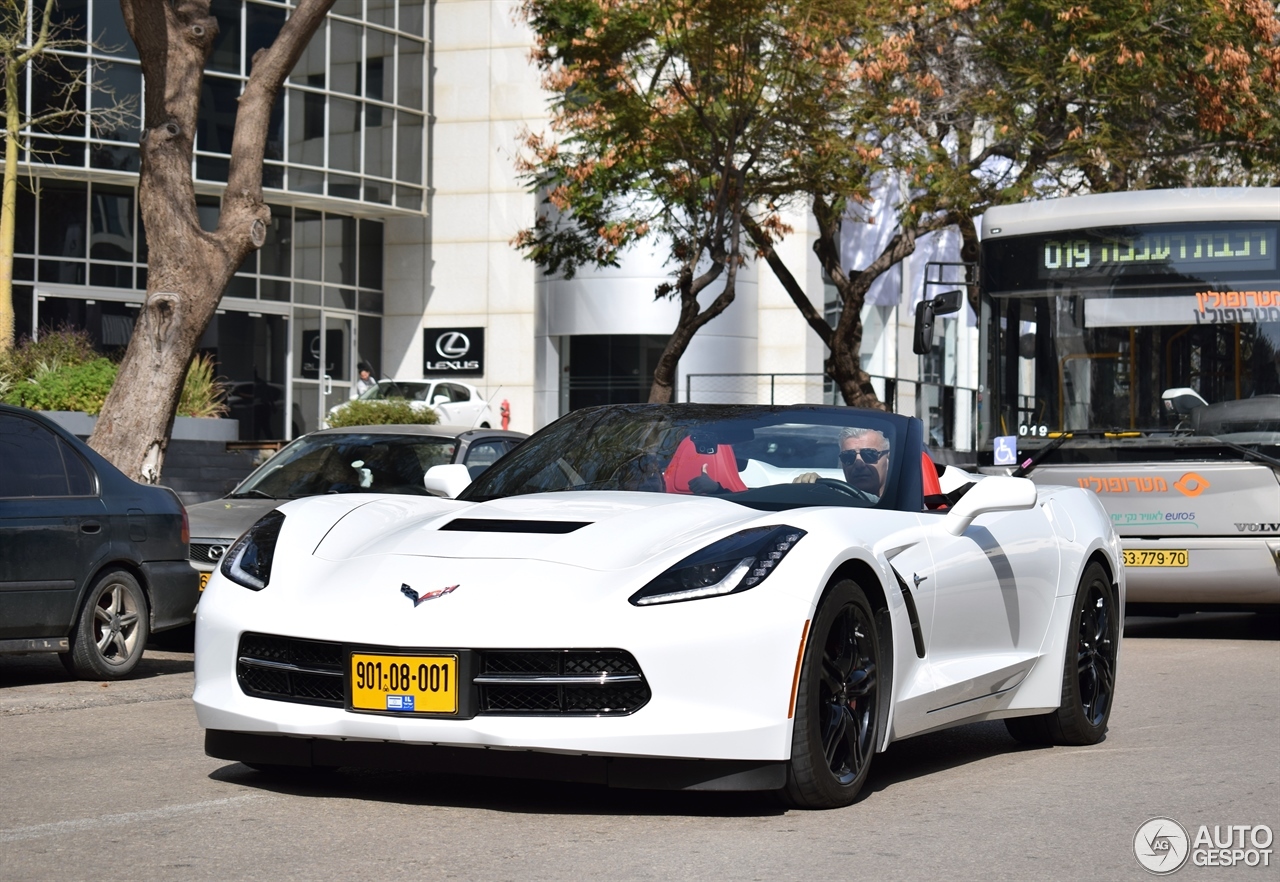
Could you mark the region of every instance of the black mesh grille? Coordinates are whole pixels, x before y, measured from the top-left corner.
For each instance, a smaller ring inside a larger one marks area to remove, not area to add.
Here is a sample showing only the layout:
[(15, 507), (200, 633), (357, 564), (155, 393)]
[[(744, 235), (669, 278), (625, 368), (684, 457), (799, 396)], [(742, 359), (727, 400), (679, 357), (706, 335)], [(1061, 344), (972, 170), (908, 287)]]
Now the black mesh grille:
[[(479, 712), (483, 714), (586, 715), (623, 715), (633, 713), (649, 701), (651, 693), (647, 684), (642, 681), (637, 683), (563, 684), (481, 684)], [(642, 676), (639, 666), (630, 654), (620, 650), (594, 650), (528, 651), (490, 650), (481, 652), (480, 675), (494, 677), (511, 676), (571, 677), (603, 674)]]
[(218, 564), (229, 548), (233, 541), (229, 541), (225, 543), (200, 543), (194, 542), (190, 543), (189, 559), (196, 562), (210, 564)]
[[(246, 633), (241, 639), (237, 665), (238, 680), (244, 692), (252, 696), (308, 704), (341, 707), (344, 702), (343, 657), (341, 644)], [(271, 665), (289, 665), (287, 669)]]

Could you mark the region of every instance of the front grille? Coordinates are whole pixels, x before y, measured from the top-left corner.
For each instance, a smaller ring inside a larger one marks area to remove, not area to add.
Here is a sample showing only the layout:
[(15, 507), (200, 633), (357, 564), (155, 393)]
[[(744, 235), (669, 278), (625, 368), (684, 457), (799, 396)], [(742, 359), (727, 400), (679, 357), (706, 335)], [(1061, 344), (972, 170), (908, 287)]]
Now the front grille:
[(623, 715), (633, 713), (649, 701), (651, 693), (635, 660), (630, 654), (620, 650), (599, 650), (525, 651), (489, 650), (480, 653), (479, 674), (475, 681), (480, 687), (479, 714), (541, 715)]
[(232, 541), (222, 543), (203, 543), (191, 542), (190, 547), (189, 558), (192, 562), (215, 565), (219, 564), (222, 558), (229, 549)]
[(251, 696), (307, 704), (342, 707), (344, 702), (343, 652), (340, 644), (247, 633), (241, 636), (237, 662), (237, 675), (242, 691)]
[[(478, 650), (474, 681), (478, 704), (463, 699), (459, 704), (475, 708), (474, 713), (496, 715), (627, 715), (647, 704), (652, 694), (634, 657), (621, 650)], [(237, 677), (243, 692), (255, 697), (306, 704), (336, 707), (345, 707), (345, 652), (342, 644), (260, 634), (248, 633), (241, 636), (237, 665)], [(367, 647), (361, 651), (397, 653), (403, 649)]]

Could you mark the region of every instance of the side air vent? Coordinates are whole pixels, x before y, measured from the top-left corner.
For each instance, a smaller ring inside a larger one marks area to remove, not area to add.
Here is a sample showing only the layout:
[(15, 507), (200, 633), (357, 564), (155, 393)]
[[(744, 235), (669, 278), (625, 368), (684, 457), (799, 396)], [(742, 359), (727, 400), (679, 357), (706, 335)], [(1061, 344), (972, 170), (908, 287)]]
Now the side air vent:
[(513, 533), (560, 534), (570, 533), (590, 525), (591, 522), (561, 521), (546, 521), (502, 519), (457, 518), (438, 528), (442, 531)]

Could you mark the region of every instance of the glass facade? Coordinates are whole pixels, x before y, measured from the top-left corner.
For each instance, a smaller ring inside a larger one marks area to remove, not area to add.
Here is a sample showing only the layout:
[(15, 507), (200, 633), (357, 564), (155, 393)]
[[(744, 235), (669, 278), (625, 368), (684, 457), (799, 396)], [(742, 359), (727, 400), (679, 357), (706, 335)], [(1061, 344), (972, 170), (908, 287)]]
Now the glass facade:
[[(275, 105), (267, 143), (264, 182), (265, 188), (414, 211), (422, 210), (425, 161), (426, 55), (424, 3), (389, 0), (339, 0), (295, 67)], [(56, 9), (71, 38), (92, 40), (84, 52), (59, 51), (38, 66), (20, 85), (24, 114), (37, 115), (61, 104), (69, 70), (82, 74), (85, 82), (66, 97), (80, 110), (100, 111), (128, 100), (133, 113), (118, 117), (59, 122), (37, 129), (21, 159), (27, 163), (137, 173), (143, 84), (136, 52), (125, 29), (118, 0), (61, 0)], [(205, 70), (195, 148), (194, 171), (197, 181), (225, 183), (237, 107), (255, 52), (271, 44), (291, 12), (291, 4), (237, 0), (213, 0), (211, 12), (219, 22), (219, 33)]]
[[(383, 216), (423, 211), (426, 123), (426, 18), (424, 1), (338, 0), (277, 98), (268, 138), (263, 183), (272, 216), (265, 245), (247, 258), (226, 289), (220, 310), (199, 344), (229, 384), (231, 417), (240, 420), (241, 439), (288, 438), (320, 427), (325, 411), (348, 396), (356, 365), (366, 361), (380, 374), (383, 298)], [(128, 343), (147, 281), (147, 246), (136, 193), (143, 85), (137, 54), (125, 29), (118, 0), (60, 0), (55, 13), (70, 37), (92, 42), (83, 51), (55, 53), (19, 83), (24, 114), (37, 115), (63, 103), (71, 70), (85, 79), (66, 96), (78, 110), (100, 111), (124, 103), (127, 111), (38, 127), (23, 150), (24, 178), (20, 186), (14, 271), (17, 330), (19, 336), (66, 324), (86, 329), (103, 352), (118, 351)], [(205, 70), (193, 163), (200, 223), (215, 230), (219, 214), (218, 186), (225, 183), (238, 101), (256, 52), (275, 40), (293, 4), (244, 0), (212, 0), (220, 29)]]

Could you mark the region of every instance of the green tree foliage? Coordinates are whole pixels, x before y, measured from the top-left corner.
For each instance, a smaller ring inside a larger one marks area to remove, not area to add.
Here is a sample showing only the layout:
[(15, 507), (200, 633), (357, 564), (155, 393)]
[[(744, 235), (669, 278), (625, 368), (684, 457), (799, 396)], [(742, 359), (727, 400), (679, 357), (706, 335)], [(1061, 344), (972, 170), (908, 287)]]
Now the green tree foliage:
[[(696, 331), (725, 310), (735, 296), (736, 275), (748, 256), (746, 226), (774, 235), (786, 233), (778, 211), (796, 192), (787, 183), (801, 151), (813, 149), (813, 132), (827, 133), (833, 143), (818, 146), (829, 160), (828, 170), (850, 193), (865, 190), (865, 169), (837, 159), (850, 149), (842, 136), (853, 59), (837, 37), (850, 28), (838, 3), (749, 0), (526, 0), (523, 9), (538, 41), (534, 56), (552, 96), (551, 133), (531, 133), (521, 169), (529, 186), (544, 197), (545, 211), (513, 243), (548, 271), (570, 275), (582, 265), (615, 265), (624, 249), (646, 240), (666, 256), (672, 277), (655, 294), (680, 301), (680, 319), (656, 368), (650, 401), (670, 401), (678, 361)], [(715, 283), (723, 284), (720, 294), (701, 307), (697, 297)]]
[(409, 401), (401, 399), (366, 401), (357, 399), (348, 402), (328, 418), (329, 427), (347, 427), (373, 425), (437, 424), (439, 420), (436, 411), (426, 408), (414, 408)]
[[(876, 279), (913, 252), (919, 236), (949, 227), (961, 232), (963, 260), (977, 261), (975, 218), (991, 206), (1060, 195), (1175, 186), (1276, 183), (1280, 160), (1276, 114), (1280, 104), (1280, 28), (1274, 7), (1263, 0), (1120, 0), (1099, 6), (1063, 0), (929, 0), (923, 3), (895, 3), (889, 24), (863, 19), (847, 39), (859, 45), (892, 45), (896, 51), (880, 52), (876, 65), (862, 65), (860, 101), (845, 135), (870, 153), (879, 180), (898, 184), (896, 202), (867, 203), (821, 160), (806, 162), (800, 189), (807, 193), (820, 230), (814, 250), (839, 291), (843, 309), (837, 327), (830, 331), (775, 253), (767, 233), (754, 240), (810, 324), (832, 350), (825, 365), (849, 404), (875, 404), (874, 392), (858, 363), (861, 338), (860, 314), (867, 292)], [(839, 245), (844, 223), (891, 224), (895, 234), (866, 267), (843, 267)], [(808, 157), (817, 155), (833, 134), (815, 129)]]

